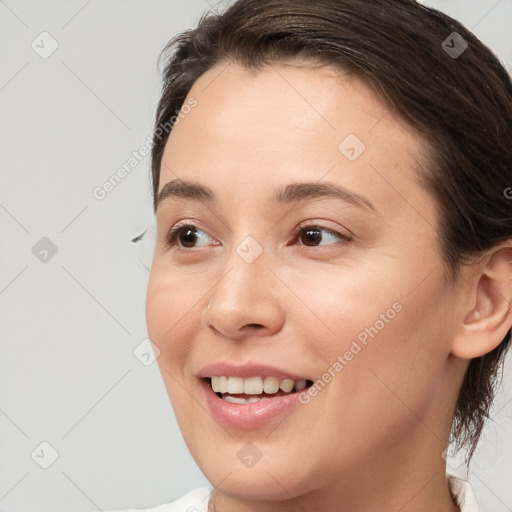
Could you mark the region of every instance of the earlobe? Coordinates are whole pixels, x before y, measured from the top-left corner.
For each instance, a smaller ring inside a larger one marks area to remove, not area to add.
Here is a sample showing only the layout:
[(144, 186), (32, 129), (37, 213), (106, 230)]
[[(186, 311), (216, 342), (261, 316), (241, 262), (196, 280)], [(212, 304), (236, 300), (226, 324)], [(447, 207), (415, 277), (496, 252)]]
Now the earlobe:
[(469, 293), (473, 298), (469, 304), (468, 309), (452, 343), (452, 354), (459, 358), (470, 359), (482, 356), (496, 348), (506, 336), (512, 325), (512, 245), (510, 241), (505, 245), (501, 245), (492, 249), (477, 265), (479, 270), (471, 281), (472, 285)]

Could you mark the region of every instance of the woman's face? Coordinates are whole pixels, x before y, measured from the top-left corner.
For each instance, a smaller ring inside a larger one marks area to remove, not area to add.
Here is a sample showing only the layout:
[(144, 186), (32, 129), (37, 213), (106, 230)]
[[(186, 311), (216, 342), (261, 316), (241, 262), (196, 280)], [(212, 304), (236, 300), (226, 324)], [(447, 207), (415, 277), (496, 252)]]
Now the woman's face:
[[(455, 302), (460, 291), (445, 282), (437, 241), (438, 220), (434, 201), (415, 180), (421, 141), (406, 124), (393, 115), (361, 81), (341, 75), (330, 67), (309, 68), (277, 63), (257, 71), (223, 63), (203, 75), (189, 92), (188, 107), (171, 133), (163, 156), (157, 212), (158, 238), (147, 294), (147, 321), (150, 338), (162, 350), (158, 363), (188, 448), (210, 482), (234, 497), (282, 499), (344, 483), (375, 482), (376, 473), (387, 479), (414, 449), (414, 458), (444, 462), (441, 457), (460, 375), (451, 369), (450, 344), (460, 315)], [(304, 384), (317, 383), (296, 393)]]

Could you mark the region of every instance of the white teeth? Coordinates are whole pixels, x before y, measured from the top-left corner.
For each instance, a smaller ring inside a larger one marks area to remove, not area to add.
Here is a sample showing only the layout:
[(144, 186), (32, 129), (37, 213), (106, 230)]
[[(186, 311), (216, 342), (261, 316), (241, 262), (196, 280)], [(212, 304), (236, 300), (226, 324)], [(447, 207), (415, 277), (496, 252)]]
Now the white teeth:
[(214, 392), (220, 392), (221, 388), (220, 386), (220, 382), (219, 382), (221, 377), (217, 376), (212, 376), (211, 379), (211, 386)]
[(290, 392), (293, 390), (295, 383), (293, 380), (289, 379), (285, 379), (281, 381), (280, 382), (279, 386), (282, 391), (286, 392)]
[(306, 381), (304, 380), (300, 380), (295, 383), (295, 388), (294, 386), (295, 391), (300, 391), (306, 387)]
[(237, 377), (231, 377), (227, 378), (227, 392), (231, 394), (240, 394), (244, 392), (244, 379)]
[(276, 377), (265, 377), (263, 384), (264, 392), (268, 394), (272, 394), (276, 393), (279, 389), (280, 380)]
[(251, 397), (247, 399), (228, 395), (223, 395), (223, 400), (224, 400), (231, 403), (241, 404), (254, 403), (258, 402), (262, 400), (266, 400), (269, 398), (265, 397), (260, 398), (256, 397)]
[(242, 404), (247, 403), (245, 399), (231, 396), (227, 395), (228, 396), (223, 396), (223, 399), (228, 402), (233, 403)]
[(253, 377), (244, 379), (244, 394), (261, 394), (263, 391), (263, 379), (260, 377)]
[(244, 394), (249, 395), (274, 394), (281, 390), (287, 393), (296, 391), (300, 391), (306, 387), (306, 380), (295, 381), (291, 379), (285, 379), (281, 380), (277, 377), (269, 376), (263, 377), (257, 376), (244, 379), (239, 377), (215, 376), (211, 376), (211, 388), (215, 393)]

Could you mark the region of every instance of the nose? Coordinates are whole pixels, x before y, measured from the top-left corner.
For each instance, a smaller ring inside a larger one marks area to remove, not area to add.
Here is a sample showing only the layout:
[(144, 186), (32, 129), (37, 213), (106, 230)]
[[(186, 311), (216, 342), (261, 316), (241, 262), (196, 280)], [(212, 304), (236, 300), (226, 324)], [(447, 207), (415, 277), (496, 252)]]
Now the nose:
[(265, 337), (279, 332), (283, 327), (285, 316), (283, 299), (280, 295), (283, 287), (276, 276), (267, 266), (268, 262), (264, 252), (254, 261), (250, 263), (246, 261), (235, 251), (224, 268), (223, 276), (213, 288), (208, 305), (205, 304), (201, 317), (203, 324), (216, 333), (230, 339), (238, 340), (248, 337)]

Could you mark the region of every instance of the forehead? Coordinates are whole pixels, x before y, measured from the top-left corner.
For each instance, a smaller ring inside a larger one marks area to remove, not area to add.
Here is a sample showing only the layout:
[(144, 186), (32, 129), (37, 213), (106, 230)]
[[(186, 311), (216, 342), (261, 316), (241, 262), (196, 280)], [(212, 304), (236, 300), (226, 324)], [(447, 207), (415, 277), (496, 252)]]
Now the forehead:
[[(389, 194), (398, 186), (398, 195), (411, 193), (402, 189), (418, 186), (415, 181), (417, 163), (420, 159), (423, 142), (413, 129), (380, 101), (373, 89), (357, 78), (349, 76), (330, 66), (316, 66), (293, 62), (269, 64), (258, 70), (249, 69), (233, 63), (220, 63), (199, 78), (190, 91), (188, 98), (193, 98), (197, 103), (172, 130), (164, 152), (161, 171), (160, 188), (172, 179), (183, 177), (200, 181), (214, 189), (221, 187), (231, 194), (241, 190), (257, 192), (261, 187), (301, 180), (319, 181), (325, 176), (359, 192), (371, 191), (375, 196)], [(425, 199), (417, 197), (419, 205)]]
[[(359, 133), (362, 138), (368, 139), (367, 134), (379, 121), (389, 113), (389, 109), (378, 99), (372, 89), (357, 78), (351, 77), (330, 66), (307, 65), (300, 63), (271, 63), (258, 70), (246, 68), (234, 63), (219, 64), (200, 77), (193, 86), (188, 96), (197, 99), (198, 105), (188, 122), (180, 123), (182, 130), (186, 125), (199, 136), (208, 131), (211, 137), (215, 132), (231, 138), (233, 146), (244, 142), (252, 149), (258, 149), (263, 141), (267, 150), (275, 146), (285, 151), (288, 143), (295, 144), (300, 141), (331, 148), (345, 132)], [(396, 119), (394, 124), (405, 133), (411, 132), (410, 127)], [(179, 125), (173, 130), (174, 135), (181, 130)], [(272, 137), (279, 133), (278, 139)], [(208, 118), (208, 125), (203, 123)]]

